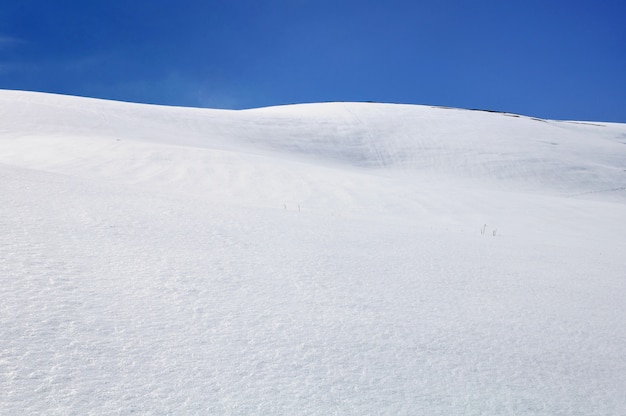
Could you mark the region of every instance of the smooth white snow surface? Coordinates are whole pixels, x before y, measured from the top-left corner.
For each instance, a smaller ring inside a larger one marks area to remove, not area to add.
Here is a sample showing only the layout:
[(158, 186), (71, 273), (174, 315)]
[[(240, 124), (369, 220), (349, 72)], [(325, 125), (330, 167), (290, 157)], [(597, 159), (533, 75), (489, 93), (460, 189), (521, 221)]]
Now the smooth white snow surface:
[(159, 107), (35, 93), (0, 91), (0, 414), (115, 414), (334, 415), (625, 415), (626, 406), (626, 125), (539, 120), (516, 115), (419, 106), (354, 103), (311, 104), (238, 111)]

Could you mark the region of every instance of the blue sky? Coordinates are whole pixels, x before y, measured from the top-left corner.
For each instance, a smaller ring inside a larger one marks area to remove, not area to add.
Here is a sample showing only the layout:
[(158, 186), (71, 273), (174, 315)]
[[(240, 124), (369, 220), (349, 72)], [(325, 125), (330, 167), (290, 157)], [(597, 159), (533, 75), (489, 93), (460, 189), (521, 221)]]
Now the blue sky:
[(500, 110), (548, 118), (626, 122), (626, 2), (622, 0), (521, 0), (443, 0), (434, 1), (375, 0), (122, 0), (92, 1), (80, 0), (18, 0), (0, 4), (0, 88), (42, 91), (147, 103), (236, 109), (291, 103), (327, 101), (373, 101), (440, 105)]

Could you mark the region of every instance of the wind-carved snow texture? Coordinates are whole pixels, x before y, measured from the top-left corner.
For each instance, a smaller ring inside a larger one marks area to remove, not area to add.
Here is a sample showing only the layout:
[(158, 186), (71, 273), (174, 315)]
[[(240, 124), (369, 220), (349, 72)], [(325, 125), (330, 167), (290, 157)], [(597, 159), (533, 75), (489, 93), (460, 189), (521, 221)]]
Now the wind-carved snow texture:
[(24, 92), (0, 91), (0, 414), (249, 414), (538, 415), (626, 415), (626, 193), (625, 124), (558, 122), (504, 114), (417, 106), (343, 103), (314, 104), (236, 111), (157, 107)]

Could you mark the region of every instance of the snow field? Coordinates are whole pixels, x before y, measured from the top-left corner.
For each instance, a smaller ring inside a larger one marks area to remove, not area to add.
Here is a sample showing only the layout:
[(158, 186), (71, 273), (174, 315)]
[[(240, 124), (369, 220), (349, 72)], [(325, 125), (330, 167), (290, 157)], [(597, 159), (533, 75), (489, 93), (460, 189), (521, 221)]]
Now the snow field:
[[(626, 410), (626, 317), (625, 292), (626, 213), (622, 191), (607, 191), (624, 185), (623, 127), (535, 121), (497, 114), (405, 106), (330, 104), (229, 112), (163, 108), (3, 91), (4, 100), (24, 103), (2, 106), (3, 127), (0, 144), (0, 414), (255, 414), (620, 415)], [(546, 155), (541, 141), (557, 141), (569, 150)], [(460, 149), (463, 130), (473, 141), (469, 156)], [(499, 148), (504, 140), (516, 156), (507, 157)], [(411, 147), (411, 137), (420, 137), (418, 149)]]

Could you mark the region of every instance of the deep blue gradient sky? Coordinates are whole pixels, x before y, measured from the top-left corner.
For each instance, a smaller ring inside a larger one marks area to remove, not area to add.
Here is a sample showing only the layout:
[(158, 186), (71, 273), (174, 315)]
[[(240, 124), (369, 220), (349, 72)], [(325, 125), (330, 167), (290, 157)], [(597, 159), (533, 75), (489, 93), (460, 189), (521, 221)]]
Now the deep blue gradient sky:
[(117, 0), (97, 1), (75, 0), (21, 0), (0, 2), (0, 88), (41, 91), (149, 103), (221, 108), (246, 108), (290, 103), (328, 101), (373, 101), (441, 105), (506, 111), (547, 118), (626, 122), (626, 0), (532, 0), (518, 1), (488, 0), (204, 0)]

